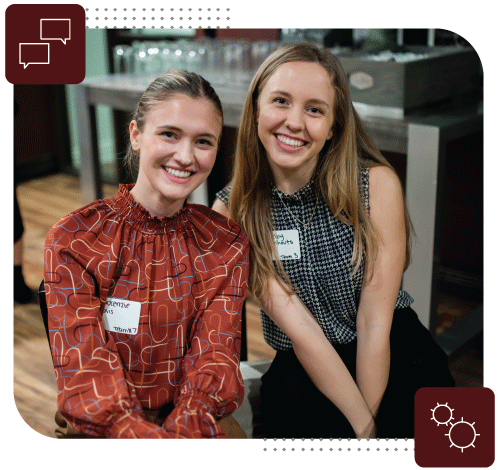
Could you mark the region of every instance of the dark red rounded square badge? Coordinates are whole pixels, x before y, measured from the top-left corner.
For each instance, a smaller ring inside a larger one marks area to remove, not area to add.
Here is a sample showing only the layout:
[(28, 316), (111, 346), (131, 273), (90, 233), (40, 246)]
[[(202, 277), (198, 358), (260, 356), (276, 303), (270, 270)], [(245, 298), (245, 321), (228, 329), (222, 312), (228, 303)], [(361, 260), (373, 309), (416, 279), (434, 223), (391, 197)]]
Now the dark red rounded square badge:
[(6, 9), (5, 26), (5, 61), (6, 79), (13, 84), (78, 84), (85, 78), (85, 11), (82, 6), (75, 4), (13, 4)]
[(415, 459), (417, 464), (422, 467), (488, 467), (492, 465), (495, 459), (494, 450), (495, 441), (494, 430), (494, 393), (489, 388), (473, 387), (458, 387), (454, 388), (420, 388), (415, 395)]

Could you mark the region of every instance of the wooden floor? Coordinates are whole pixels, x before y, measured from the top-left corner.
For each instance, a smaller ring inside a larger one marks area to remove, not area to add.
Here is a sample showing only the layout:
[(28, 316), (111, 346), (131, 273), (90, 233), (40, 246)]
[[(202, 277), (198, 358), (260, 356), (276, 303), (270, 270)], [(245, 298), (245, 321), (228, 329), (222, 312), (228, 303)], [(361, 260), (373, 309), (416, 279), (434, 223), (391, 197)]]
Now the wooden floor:
[[(43, 435), (54, 437), (53, 419), (56, 409), (56, 383), (48, 344), (40, 314), (38, 304), (34, 303), (26, 305), (14, 304), (14, 396), (19, 413), (29, 426)], [(23, 273), (27, 284), (35, 291), (38, 287), (43, 275), (43, 249), (46, 234), (52, 225), (65, 215), (81, 206), (79, 182), (75, 176), (59, 174), (21, 183), (16, 190), (25, 228)], [(482, 343), (477, 344), (450, 366), (458, 386), (482, 386), (483, 369), (482, 352)], [(271, 359), (275, 353), (263, 340), (258, 309), (254, 303), (247, 302), (248, 360)], [(441, 296), (439, 310), (438, 328), (446, 328), (471, 307), (470, 302), (447, 296)], [(105, 185), (104, 192), (105, 197), (113, 195), (116, 191), (116, 186)]]

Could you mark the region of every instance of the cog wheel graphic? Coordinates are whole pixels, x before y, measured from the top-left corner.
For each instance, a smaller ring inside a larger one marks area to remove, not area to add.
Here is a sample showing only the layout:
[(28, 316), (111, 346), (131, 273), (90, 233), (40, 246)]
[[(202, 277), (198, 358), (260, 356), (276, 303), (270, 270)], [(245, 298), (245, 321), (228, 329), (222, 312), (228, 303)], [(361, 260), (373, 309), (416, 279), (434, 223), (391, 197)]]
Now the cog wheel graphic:
[[(474, 444), (477, 436), (481, 435), (475, 432), (474, 423), (465, 422), (462, 416), (462, 420), (452, 424), (451, 428), (446, 436), (448, 436), (451, 443), (450, 447), (455, 447), (460, 448), (463, 454), (463, 450), (469, 447), (475, 447)], [(456, 435), (455, 439), (460, 441), (459, 444), (453, 441), (451, 434), (454, 428)], [(468, 438), (471, 441), (466, 445), (458, 445), (461, 444), (465, 444)], [(461, 425), (460, 432), (455, 426)]]
[[(448, 406), (448, 403), (442, 404), (437, 403), (437, 406), (433, 409), (431, 409), (432, 413), (432, 417), (431, 420), (434, 420), (439, 427), (442, 423), (447, 426), (453, 419), (453, 411), (455, 410)], [(436, 416), (436, 412), (439, 409), (438, 415), (439, 414), (439, 420)], [(446, 407), (447, 411), (444, 410)], [(442, 419), (448, 417), (444, 420)]]

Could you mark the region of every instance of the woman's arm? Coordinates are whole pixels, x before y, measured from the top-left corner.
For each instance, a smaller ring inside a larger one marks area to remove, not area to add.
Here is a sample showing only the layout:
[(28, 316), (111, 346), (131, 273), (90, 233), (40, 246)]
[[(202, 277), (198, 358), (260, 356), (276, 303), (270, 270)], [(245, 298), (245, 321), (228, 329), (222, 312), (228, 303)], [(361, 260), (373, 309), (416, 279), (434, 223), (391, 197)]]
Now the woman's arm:
[(224, 434), (217, 420), (233, 413), (243, 400), (243, 380), (239, 369), (241, 338), (241, 313), (248, 290), (248, 267), (249, 245), (247, 235), (233, 222), (221, 217), (222, 221), (219, 228), (216, 243), (219, 247), (213, 247), (217, 255), (218, 265), (212, 266), (208, 257), (203, 262), (207, 271), (201, 271), (192, 288), (194, 295), (199, 301), (198, 310), (188, 337), (189, 347), (182, 362), (182, 376), (174, 400), (175, 408), (165, 421), (164, 428), (195, 437), (223, 438)]
[[(287, 335), (291, 340), (297, 357), (314, 384), (322, 393), (336, 405), (349, 421), (357, 437), (366, 438), (375, 436), (375, 424), (369, 409), (351, 375), (333, 347), (329, 342), (315, 319), (297, 295), (289, 296), (274, 278), (269, 283), (270, 293), (268, 302), (263, 307), (267, 314)], [(224, 203), (216, 199), (213, 209), (229, 217), (229, 212)]]
[[(380, 166), (372, 168), (369, 173), (370, 183), (369, 197), (370, 201), (370, 217), (379, 238), (377, 255), (373, 268), (373, 277), (369, 280), (365, 280), (361, 293), (357, 316), (357, 335), (358, 339), (357, 354), (356, 380), (360, 390), (373, 416), (377, 415), (378, 409), (387, 385), (390, 366), (390, 348), (389, 339), (394, 310), (404, 268), (406, 251), (406, 237), (403, 196), (401, 185), (397, 176), (390, 168)], [(370, 267), (366, 266), (365, 279)]]
[[(147, 437), (152, 438), (162, 438), (173, 437), (162, 428), (145, 420), (141, 404), (136, 395), (132, 380), (123, 366), (113, 336), (106, 331), (101, 311), (102, 305), (97, 291), (100, 284), (102, 294), (111, 281), (100, 276), (97, 266), (106, 264), (93, 243), (97, 237), (91, 231), (75, 230), (81, 222), (77, 213), (54, 227), (48, 234), (45, 247), (44, 279), (47, 292), (48, 320), (51, 351), (55, 369), (58, 389), (58, 409), (71, 426), (79, 431), (94, 437), (125, 438)], [(91, 227), (91, 219), (85, 214), (87, 223)], [(113, 272), (112, 266), (108, 271), (104, 266), (103, 272)]]
[(270, 292), (269, 300), (262, 306), (270, 318), (285, 332), (292, 342), (297, 357), (314, 384), (329, 400), (333, 402), (346, 417), (350, 423), (357, 437), (363, 438), (375, 437), (375, 427), (372, 415), (353, 378), (333, 347), (327, 339), (317, 321), (302, 302), (297, 295), (289, 296), (274, 278), (269, 281)]

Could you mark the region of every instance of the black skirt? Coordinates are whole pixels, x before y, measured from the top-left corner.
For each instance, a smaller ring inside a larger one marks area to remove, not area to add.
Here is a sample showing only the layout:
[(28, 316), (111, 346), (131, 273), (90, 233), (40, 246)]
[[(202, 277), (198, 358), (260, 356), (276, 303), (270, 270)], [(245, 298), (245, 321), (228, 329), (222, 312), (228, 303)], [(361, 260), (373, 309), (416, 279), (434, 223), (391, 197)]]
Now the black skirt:
[[(430, 333), (422, 324), (413, 310), (409, 307), (395, 310), (390, 336), (391, 354), (391, 363), (388, 384), (376, 420), (378, 438), (414, 438), (414, 397), (417, 390), (422, 387), (454, 387), (454, 381), (448, 367), (448, 360), (446, 355), (433, 339)], [(355, 434), (348, 421), (338, 408), (318, 390), (312, 382), (296, 357), (294, 351), (278, 351), (269, 369), (262, 378), (261, 395), (263, 416), (267, 438), (354, 438)], [(357, 340), (347, 344), (334, 347), (353, 377), (356, 378), (356, 358)]]

